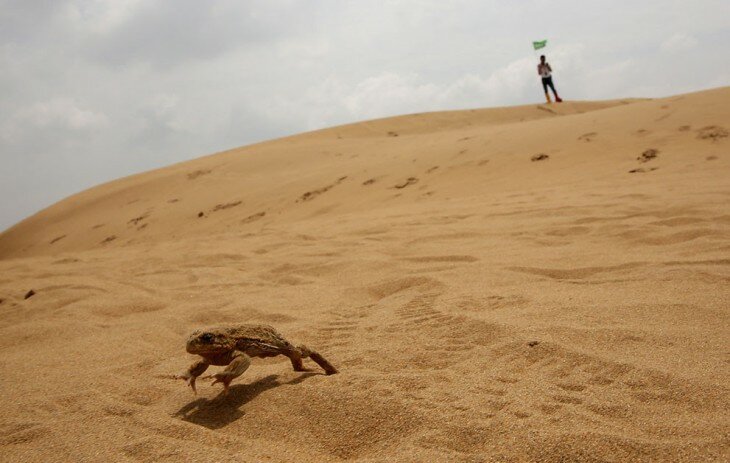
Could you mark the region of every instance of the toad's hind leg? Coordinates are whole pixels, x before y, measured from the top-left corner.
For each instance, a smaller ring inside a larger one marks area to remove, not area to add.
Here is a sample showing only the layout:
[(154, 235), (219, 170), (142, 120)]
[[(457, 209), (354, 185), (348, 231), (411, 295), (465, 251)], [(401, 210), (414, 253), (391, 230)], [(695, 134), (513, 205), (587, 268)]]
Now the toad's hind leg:
[(295, 371), (306, 371), (301, 360), (304, 358), (310, 358), (325, 370), (326, 374), (329, 375), (338, 373), (338, 370), (322, 356), (317, 352), (310, 349), (303, 345), (301, 345), (286, 354), (290, 359), (293, 367)]
[(232, 360), (224, 370), (214, 375), (215, 380), (212, 384), (220, 382), (223, 384), (225, 393), (227, 394), (231, 381), (245, 372), (251, 364), (251, 358), (246, 354), (236, 350), (231, 356)]

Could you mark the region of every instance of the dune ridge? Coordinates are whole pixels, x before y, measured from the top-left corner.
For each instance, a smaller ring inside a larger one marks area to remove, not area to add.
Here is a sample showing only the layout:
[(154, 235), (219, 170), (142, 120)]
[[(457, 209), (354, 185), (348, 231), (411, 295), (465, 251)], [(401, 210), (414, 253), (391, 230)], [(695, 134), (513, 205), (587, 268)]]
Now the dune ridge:
[[(0, 370), (4, 416), (0, 430), (2, 461), (404, 461), (494, 462), (499, 461), (727, 461), (730, 456), (729, 417), (730, 187), (730, 87), (659, 99), (632, 99), (416, 114), (335, 127), (226, 151), (101, 185), (65, 199), (0, 233)], [(321, 350), (342, 372), (335, 376), (293, 372), (286, 358), (257, 359), (226, 396), (201, 381), (198, 397), (172, 376), (192, 362), (184, 350), (185, 336), (199, 326), (238, 322), (271, 324), (291, 339)]]

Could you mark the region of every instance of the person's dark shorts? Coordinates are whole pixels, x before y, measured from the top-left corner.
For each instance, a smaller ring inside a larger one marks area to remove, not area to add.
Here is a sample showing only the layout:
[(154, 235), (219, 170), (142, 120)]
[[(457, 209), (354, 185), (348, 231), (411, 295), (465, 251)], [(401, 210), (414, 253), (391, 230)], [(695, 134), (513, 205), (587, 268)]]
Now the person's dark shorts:
[(542, 79), (542, 83), (544, 90), (546, 94), (548, 90), (548, 86), (553, 89), (553, 93), (555, 91), (553, 86), (552, 77), (543, 77)]

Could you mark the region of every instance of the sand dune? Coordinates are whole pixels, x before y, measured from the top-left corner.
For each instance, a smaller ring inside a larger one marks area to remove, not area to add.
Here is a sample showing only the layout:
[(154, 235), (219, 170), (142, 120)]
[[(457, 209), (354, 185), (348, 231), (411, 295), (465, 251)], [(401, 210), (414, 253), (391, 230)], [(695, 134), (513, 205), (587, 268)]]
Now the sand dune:
[[(1, 461), (406, 461), (726, 461), (730, 458), (729, 417), (730, 187), (730, 87), (662, 99), (572, 103), (411, 115), (342, 126), (231, 150), (112, 182), (69, 197), (0, 234), (0, 362), (3, 417), (0, 428)], [(289, 338), (316, 347), (342, 371), (327, 377), (310, 362), (311, 373), (294, 373), (286, 357), (259, 360), (232, 385), (229, 395), (201, 381), (197, 397), (173, 376), (193, 361), (183, 348), (187, 333), (200, 326), (236, 322), (272, 324)]]

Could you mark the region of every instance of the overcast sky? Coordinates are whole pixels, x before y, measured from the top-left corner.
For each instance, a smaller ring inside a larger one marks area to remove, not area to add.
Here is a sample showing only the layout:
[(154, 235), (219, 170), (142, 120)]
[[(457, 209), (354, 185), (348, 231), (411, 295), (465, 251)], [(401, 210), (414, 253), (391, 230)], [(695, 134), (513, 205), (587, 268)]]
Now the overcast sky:
[(566, 100), (664, 96), (730, 84), (730, 0), (501, 0), (156, 0), (0, 0), (0, 230), (71, 194), (112, 179), (245, 144), (332, 125), (392, 115), (435, 110), (513, 105), (544, 101), (530, 41), (548, 39), (547, 53), (558, 91)]

